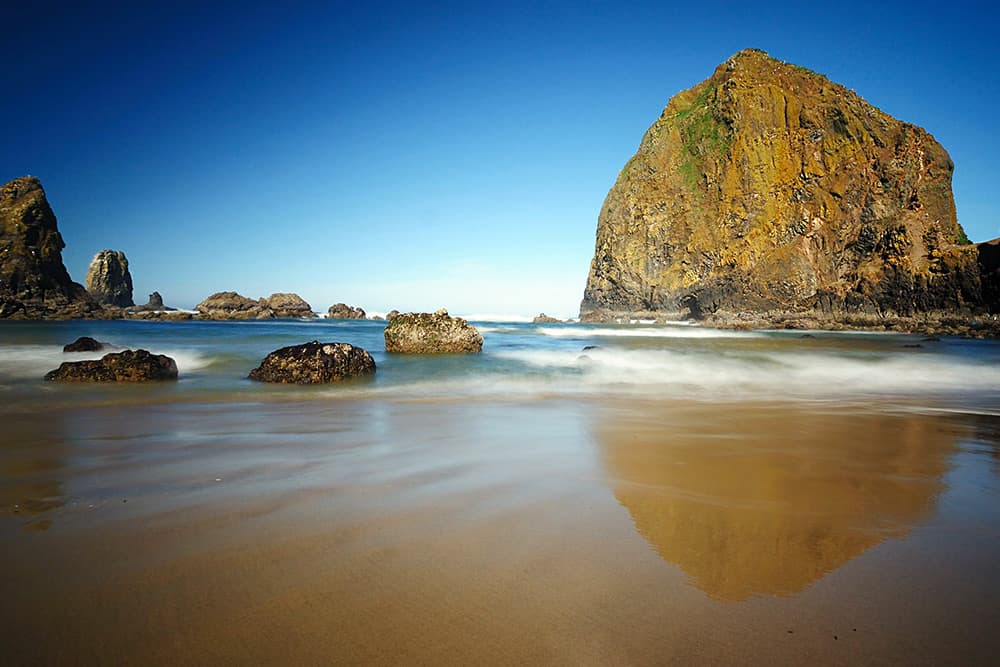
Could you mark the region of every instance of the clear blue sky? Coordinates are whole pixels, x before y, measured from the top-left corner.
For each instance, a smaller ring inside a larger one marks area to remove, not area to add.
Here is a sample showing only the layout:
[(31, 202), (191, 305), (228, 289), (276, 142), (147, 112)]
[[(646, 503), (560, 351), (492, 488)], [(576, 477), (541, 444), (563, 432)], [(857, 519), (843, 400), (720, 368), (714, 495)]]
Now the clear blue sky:
[(995, 11), (987, 3), (775, 3), (764, 9), (711, 2), (630, 4), (617, 2), (545, 3), (252, 3), (125, 3), (81, 8), (42, 1), (3, 9), (0, 182), (29, 173), (42, 179), (68, 246), (63, 255), (73, 278), (82, 282), (91, 256), (105, 247), (126, 251), (139, 303), (155, 289), (171, 304), (188, 308), (214, 291), (235, 290), (253, 298), (279, 291), (297, 291), (319, 311), (340, 300), (373, 311), (449, 308), (452, 312), (575, 315), (585, 283), (600, 206), (619, 170), (672, 95), (704, 79), (728, 56), (750, 45), (825, 74), (898, 118), (924, 126), (947, 148), (956, 164), (954, 187), (960, 221), (974, 242), (1000, 236), (1000, 86)]

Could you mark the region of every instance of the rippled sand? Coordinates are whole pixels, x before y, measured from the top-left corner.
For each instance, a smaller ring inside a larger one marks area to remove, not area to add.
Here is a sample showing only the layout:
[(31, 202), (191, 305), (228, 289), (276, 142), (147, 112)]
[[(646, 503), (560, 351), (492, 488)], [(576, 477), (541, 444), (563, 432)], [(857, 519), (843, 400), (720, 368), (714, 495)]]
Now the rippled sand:
[(984, 664), (997, 654), (995, 565), (1000, 554), (1000, 423), (996, 417), (918, 413), (891, 406), (793, 402), (724, 403), (580, 400), (446, 402), (350, 401), (287, 403), (119, 405), (4, 415), (5, 442), (0, 448), (0, 566), (4, 575), (0, 644), (6, 664), (773, 664)]

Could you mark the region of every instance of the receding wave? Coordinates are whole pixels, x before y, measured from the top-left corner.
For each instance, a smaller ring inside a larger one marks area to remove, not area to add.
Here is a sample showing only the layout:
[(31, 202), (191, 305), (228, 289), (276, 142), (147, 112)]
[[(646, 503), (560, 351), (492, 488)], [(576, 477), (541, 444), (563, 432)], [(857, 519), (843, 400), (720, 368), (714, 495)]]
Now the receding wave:
[(760, 333), (697, 327), (684, 324), (643, 328), (631, 327), (613, 328), (607, 327), (595, 328), (571, 327), (540, 327), (536, 329), (537, 333), (547, 336), (561, 338), (614, 337), (682, 338), (748, 338), (761, 337)]
[(659, 395), (768, 398), (811, 398), (876, 395), (902, 396), (980, 392), (1000, 392), (1000, 368), (982, 365), (973, 360), (900, 353), (854, 357), (821, 353), (757, 352), (683, 352), (671, 350), (623, 350), (597, 349), (586, 352), (547, 350), (514, 350), (498, 352), (497, 356), (533, 369), (548, 371), (550, 377), (561, 382), (577, 382), (586, 387), (609, 392), (647, 392)]

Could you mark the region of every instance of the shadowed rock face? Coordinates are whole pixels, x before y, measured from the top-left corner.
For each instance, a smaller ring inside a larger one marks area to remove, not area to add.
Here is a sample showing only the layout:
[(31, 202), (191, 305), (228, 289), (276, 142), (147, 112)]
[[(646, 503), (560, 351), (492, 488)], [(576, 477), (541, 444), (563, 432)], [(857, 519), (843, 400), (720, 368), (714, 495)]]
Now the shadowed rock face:
[(346, 343), (323, 343), (313, 341), (306, 344), (281, 348), (267, 355), (260, 365), (249, 373), (249, 378), (257, 381), (292, 384), (319, 384), (336, 382), (376, 372), (376, 365), (370, 354), (365, 350)]
[(154, 355), (145, 350), (139, 349), (107, 354), (99, 360), (92, 360), (62, 363), (59, 368), (46, 374), (44, 379), (48, 381), (79, 382), (132, 382), (177, 380), (178, 370), (174, 359), (164, 355)]
[(91, 337), (83, 336), (68, 344), (63, 347), (63, 353), (99, 351), (109, 346), (107, 344), (99, 341)]
[(129, 263), (124, 253), (120, 251), (108, 250), (101, 250), (93, 259), (89, 267), (85, 282), (88, 293), (100, 304), (121, 307), (127, 307), (134, 306), (132, 278), (129, 271)]
[(57, 228), (57, 221), (38, 178), (24, 177), (13, 180), (0, 188), (0, 318), (29, 319), (63, 318), (92, 316), (101, 310), (81, 285), (72, 281), (62, 261), (61, 250), (66, 246)]
[(950, 182), (954, 166), (946, 151), (925, 130), (892, 118), (843, 87), (812, 71), (773, 59), (761, 51), (747, 49), (720, 65), (709, 79), (673, 97), (620, 174), (605, 201), (599, 217), (595, 251), (581, 307), (582, 319), (645, 311), (701, 317), (719, 311), (815, 310), (829, 314), (862, 313), (885, 317), (934, 311), (972, 312), (998, 308), (983, 293), (976, 248), (968, 243), (956, 217)]
[(462, 318), (450, 317), (444, 308), (432, 313), (415, 313), (397, 314), (390, 319), (384, 331), (385, 347), (387, 352), (426, 354), (459, 353), (477, 353), (481, 351), (483, 340), (479, 332)]

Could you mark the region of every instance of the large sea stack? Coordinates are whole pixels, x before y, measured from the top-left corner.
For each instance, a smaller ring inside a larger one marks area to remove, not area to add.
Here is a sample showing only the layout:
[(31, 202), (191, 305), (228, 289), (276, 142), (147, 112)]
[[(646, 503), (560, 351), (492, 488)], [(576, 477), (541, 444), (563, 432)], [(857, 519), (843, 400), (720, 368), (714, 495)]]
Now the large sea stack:
[(999, 309), (980, 270), (979, 247), (969, 243), (957, 221), (951, 187), (953, 164), (944, 148), (925, 130), (890, 117), (851, 91), (807, 69), (776, 60), (760, 50), (744, 50), (720, 65), (709, 79), (675, 96), (645, 135), (638, 150), (621, 171), (601, 210), (593, 259), (581, 307), (581, 319), (598, 320), (645, 312), (668, 318), (800, 312), (831, 319), (909, 317), (931, 313), (969, 315)]
[(89, 317), (99, 313), (101, 309), (81, 285), (72, 281), (63, 263), (61, 253), (65, 244), (58, 230), (56, 218), (36, 177), (22, 177), (6, 183), (0, 190), (0, 319), (35, 319)]
[(130, 307), (135, 305), (133, 299), (133, 285), (127, 258), (123, 252), (111, 250), (103, 250), (95, 255), (89, 267), (86, 279), (86, 289), (93, 298), (103, 305), (122, 307)]

